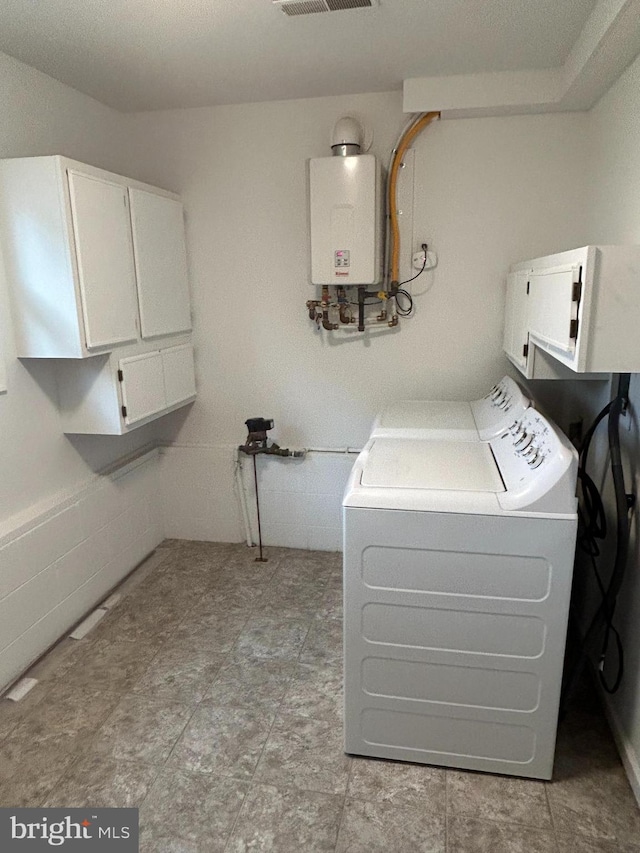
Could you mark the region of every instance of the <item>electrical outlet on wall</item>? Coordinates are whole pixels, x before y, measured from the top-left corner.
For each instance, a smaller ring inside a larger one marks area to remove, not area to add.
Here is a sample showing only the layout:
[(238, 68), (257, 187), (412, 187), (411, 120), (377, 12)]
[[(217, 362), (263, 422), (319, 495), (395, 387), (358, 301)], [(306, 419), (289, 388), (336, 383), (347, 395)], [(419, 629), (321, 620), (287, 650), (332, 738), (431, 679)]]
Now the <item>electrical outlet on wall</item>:
[(426, 251), (426, 267), (425, 264), (425, 251), (421, 249), (421, 250), (415, 253), (412, 258), (413, 268), (419, 271), (423, 269), (427, 270), (435, 268), (437, 265), (437, 254), (432, 251)]

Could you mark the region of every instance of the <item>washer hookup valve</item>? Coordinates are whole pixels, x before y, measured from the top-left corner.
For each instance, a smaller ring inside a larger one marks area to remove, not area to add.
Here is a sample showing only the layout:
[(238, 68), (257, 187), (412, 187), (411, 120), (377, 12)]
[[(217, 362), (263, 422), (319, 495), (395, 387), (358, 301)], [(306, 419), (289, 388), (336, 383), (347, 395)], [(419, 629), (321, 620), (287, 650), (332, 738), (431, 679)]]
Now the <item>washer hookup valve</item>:
[(298, 450), (290, 450), (286, 448), (282, 448), (276, 443), (269, 440), (267, 434), (274, 426), (274, 421), (271, 419), (257, 418), (251, 418), (244, 422), (248, 430), (248, 435), (244, 444), (239, 446), (238, 450), (248, 455), (253, 456), (260, 454), (265, 454), (286, 457), (301, 457), (305, 455), (304, 451)]

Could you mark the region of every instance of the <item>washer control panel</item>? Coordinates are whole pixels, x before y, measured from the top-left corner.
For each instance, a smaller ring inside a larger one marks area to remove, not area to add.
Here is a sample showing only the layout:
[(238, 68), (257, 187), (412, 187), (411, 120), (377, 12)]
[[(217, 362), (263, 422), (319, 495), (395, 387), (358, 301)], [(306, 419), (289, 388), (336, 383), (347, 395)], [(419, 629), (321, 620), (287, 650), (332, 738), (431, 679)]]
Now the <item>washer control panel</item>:
[(481, 440), (489, 440), (499, 435), (511, 424), (523, 415), (530, 405), (530, 401), (518, 384), (506, 375), (494, 386), (484, 398), (472, 402), (471, 407), (478, 432)]
[(574, 497), (577, 477), (577, 452), (557, 427), (533, 408), (529, 408), (506, 427), (498, 438), (491, 440), (490, 444), (499, 468), (506, 490), (500, 502), (505, 509), (531, 508), (535, 504), (544, 511), (553, 511), (554, 493), (562, 492), (566, 507), (567, 489)]

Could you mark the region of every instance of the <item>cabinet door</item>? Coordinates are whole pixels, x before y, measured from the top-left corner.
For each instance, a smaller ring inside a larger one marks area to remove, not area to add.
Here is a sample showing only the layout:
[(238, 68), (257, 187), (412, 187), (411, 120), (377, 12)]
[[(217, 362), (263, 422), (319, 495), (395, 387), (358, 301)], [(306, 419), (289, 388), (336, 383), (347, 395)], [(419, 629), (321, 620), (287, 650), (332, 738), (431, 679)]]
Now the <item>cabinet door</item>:
[(135, 295), (135, 276), (127, 191), (125, 187), (69, 170), (68, 175), (78, 271), (87, 348), (104, 347), (137, 339), (137, 309)]
[(119, 364), (122, 375), (121, 387), (122, 391), (123, 416), (126, 424), (130, 425), (159, 412), (166, 408), (162, 357), (159, 351), (149, 353), (120, 360)]
[(148, 338), (191, 330), (191, 318), (182, 204), (178, 201), (141, 190), (130, 188), (131, 215), (142, 338)]
[(528, 275), (525, 271), (509, 274), (507, 281), (506, 303), (505, 308), (504, 350), (518, 367), (525, 371), (527, 364), (529, 321), (528, 316)]
[(166, 406), (169, 407), (194, 397), (196, 393), (194, 369), (193, 348), (191, 344), (187, 344), (161, 350), (164, 374)]
[(576, 346), (579, 290), (579, 265), (567, 265), (553, 268), (532, 271), (529, 278), (530, 283), (529, 332), (545, 343), (565, 353), (572, 353)]

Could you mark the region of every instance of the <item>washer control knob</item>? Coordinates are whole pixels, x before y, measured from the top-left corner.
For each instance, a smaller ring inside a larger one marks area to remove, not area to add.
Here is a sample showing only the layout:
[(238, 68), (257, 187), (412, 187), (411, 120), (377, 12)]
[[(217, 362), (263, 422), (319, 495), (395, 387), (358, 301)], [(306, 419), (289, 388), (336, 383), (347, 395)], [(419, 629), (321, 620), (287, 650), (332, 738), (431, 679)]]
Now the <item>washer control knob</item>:
[(523, 452), (531, 443), (533, 439), (533, 434), (527, 433), (523, 427), (515, 436), (514, 446), (519, 453)]
[(544, 460), (545, 456), (539, 453), (532, 459), (528, 462), (529, 466), (533, 469), (540, 467)]
[(522, 423), (523, 422), (515, 420), (511, 425), (508, 429), (508, 430), (512, 435), (516, 435), (520, 430), (522, 427)]

